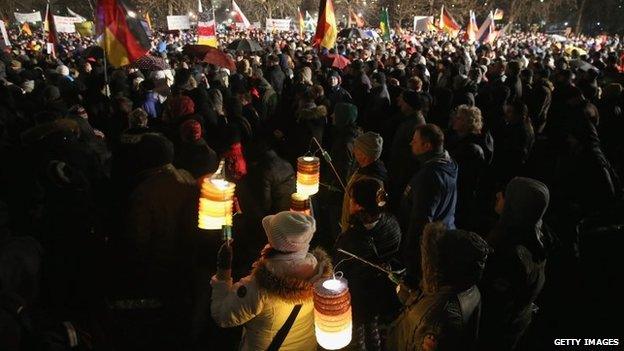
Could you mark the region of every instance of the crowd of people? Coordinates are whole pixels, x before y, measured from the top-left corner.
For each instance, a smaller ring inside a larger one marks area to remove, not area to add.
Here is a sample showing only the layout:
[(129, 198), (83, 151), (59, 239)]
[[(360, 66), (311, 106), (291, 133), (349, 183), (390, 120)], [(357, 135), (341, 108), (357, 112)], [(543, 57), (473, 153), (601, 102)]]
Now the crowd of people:
[[(624, 73), (618, 36), (556, 38), (540, 33), (507, 33), (492, 44), (479, 45), (440, 33), (397, 33), (390, 42), (340, 37), (333, 49), (312, 48), (309, 35), (252, 30), (220, 33), (222, 47), (241, 36), (259, 42), (262, 52), (232, 51), (236, 70), (211, 65), (183, 49), (197, 39), (193, 33), (153, 33), (151, 54), (165, 59), (169, 67), (156, 69), (107, 66), (92, 38), (60, 34), (55, 57), (47, 54), (43, 34), (8, 33), (13, 45), (0, 56), (0, 183), (0, 350), (193, 350), (316, 350), (312, 286), (319, 279), (340, 271), (349, 283), (353, 320), (352, 350), (537, 350), (551, 344), (554, 337), (617, 333), (617, 324), (607, 323), (610, 306), (617, 298), (617, 247), (622, 217), (622, 177), (624, 173)], [(224, 244), (220, 232), (197, 229), (200, 183), (218, 170), (221, 160), (226, 178), (237, 185), (232, 241)], [(320, 192), (312, 197), (312, 213), (291, 212), (291, 196), (296, 190), (296, 158), (313, 154), (322, 158)], [(337, 249), (345, 250), (396, 273), (391, 276), (351, 258)], [(347, 60), (344, 66), (335, 64), (338, 54)]]

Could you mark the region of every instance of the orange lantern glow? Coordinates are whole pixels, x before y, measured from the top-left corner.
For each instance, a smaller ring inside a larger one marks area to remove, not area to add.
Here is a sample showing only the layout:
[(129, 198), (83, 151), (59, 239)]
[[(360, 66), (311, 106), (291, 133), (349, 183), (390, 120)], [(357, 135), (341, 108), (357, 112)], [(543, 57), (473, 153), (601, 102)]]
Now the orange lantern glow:
[(297, 193), (306, 196), (311, 196), (319, 192), (320, 172), (320, 161), (319, 157), (309, 156), (298, 157), (297, 164)]
[(221, 178), (205, 178), (202, 184), (201, 193), (199, 201), (198, 220), (198, 226), (200, 229), (213, 230), (221, 229), (225, 226), (232, 226), (233, 199), (235, 188), (235, 184)]
[(302, 213), (307, 215), (311, 215), (311, 205), (309, 196), (304, 195), (297, 193), (293, 193), (291, 196), (291, 203), (290, 210), (293, 211)]
[(327, 279), (322, 279), (315, 283), (313, 300), (314, 302), (315, 327), (315, 333), (318, 344), (325, 349), (330, 350), (335, 350), (340, 349), (346, 346), (351, 342), (352, 334), (352, 316), (350, 296), (347, 281), (341, 275)]

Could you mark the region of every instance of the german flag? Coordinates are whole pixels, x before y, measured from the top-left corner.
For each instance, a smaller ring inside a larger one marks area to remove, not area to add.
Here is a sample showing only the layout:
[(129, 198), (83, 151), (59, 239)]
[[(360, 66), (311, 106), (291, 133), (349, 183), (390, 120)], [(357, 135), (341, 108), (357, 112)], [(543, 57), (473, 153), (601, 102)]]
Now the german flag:
[(461, 27), (459, 25), (454, 19), (448, 10), (445, 9), (444, 5), (442, 5), (440, 15), (439, 26), (442, 30), (446, 31), (456, 37), (459, 32)]
[(47, 26), (45, 26), (47, 31), (46, 37), (46, 41), (47, 51), (52, 57), (56, 57), (56, 45), (58, 42), (56, 28), (54, 20), (54, 17), (49, 1), (46, 8), (46, 22)]
[(333, 48), (337, 37), (337, 28), (334, 10), (332, 0), (320, 0), (316, 32), (312, 42), (314, 47), (323, 47), (328, 49)]
[(99, 38), (100, 46), (102, 46), (106, 54), (108, 61), (112, 66), (119, 67), (127, 65), (133, 62), (147, 53), (151, 47), (149, 39), (145, 30), (135, 12), (129, 10), (127, 6), (120, 0), (98, 0), (96, 12), (97, 28), (97, 34)]

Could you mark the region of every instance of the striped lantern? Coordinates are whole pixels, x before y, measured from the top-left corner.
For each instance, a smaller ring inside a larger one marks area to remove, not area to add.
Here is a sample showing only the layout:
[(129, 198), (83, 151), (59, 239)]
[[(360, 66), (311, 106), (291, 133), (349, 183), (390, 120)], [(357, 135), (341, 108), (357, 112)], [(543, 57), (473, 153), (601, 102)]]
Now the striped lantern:
[(200, 229), (213, 230), (221, 229), (225, 226), (232, 226), (233, 198), (235, 188), (235, 184), (219, 178), (205, 178), (202, 184), (201, 193), (199, 201), (198, 220), (198, 226)]
[(330, 350), (337, 350), (346, 346), (351, 342), (352, 334), (352, 322), (351, 299), (348, 287), (347, 280), (340, 276), (320, 280), (314, 284), (314, 297), (315, 333), (318, 344), (325, 349)]
[(304, 195), (297, 193), (293, 193), (291, 196), (291, 203), (290, 210), (293, 211), (302, 213), (307, 215), (311, 215), (311, 205), (309, 196)]
[(298, 158), (297, 163), (297, 193), (306, 196), (311, 196), (319, 192), (320, 172), (320, 160), (318, 157), (310, 156), (303, 156)]

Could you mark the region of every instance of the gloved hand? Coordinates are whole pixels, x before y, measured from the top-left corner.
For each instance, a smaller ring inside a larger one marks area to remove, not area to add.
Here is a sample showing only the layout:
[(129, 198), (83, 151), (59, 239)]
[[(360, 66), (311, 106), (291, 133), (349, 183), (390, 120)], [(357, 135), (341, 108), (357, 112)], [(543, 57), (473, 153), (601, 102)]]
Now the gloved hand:
[(233, 252), (231, 244), (233, 240), (228, 240), (223, 243), (218, 251), (217, 264), (218, 271), (231, 270), (232, 264)]

